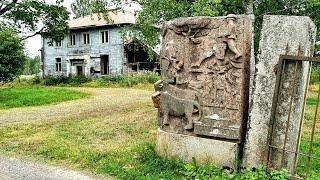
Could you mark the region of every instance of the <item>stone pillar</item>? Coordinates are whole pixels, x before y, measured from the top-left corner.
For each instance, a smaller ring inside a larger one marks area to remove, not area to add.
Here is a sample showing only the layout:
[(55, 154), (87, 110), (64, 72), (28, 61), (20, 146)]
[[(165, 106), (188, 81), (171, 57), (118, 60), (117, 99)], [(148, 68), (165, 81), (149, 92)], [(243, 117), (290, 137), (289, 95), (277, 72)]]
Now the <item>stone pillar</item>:
[(241, 16), (229, 15), (225, 17), (203, 17), (181, 18), (166, 23), (163, 30), (163, 43), (160, 56), (162, 71), (161, 81), (155, 84), (156, 92), (153, 96), (155, 107), (159, 108), (158, 122), (160, 127), (158, 134), (157, 149), (160, 155), (167, 157), (179, 158), (186, 161), (190, 161), (194, 158), (198, 163), (211, 163), (217, 165), (232, 167), (239, 160), (244, 136), (246, 132), (247, 112), (249, 101), (250, 60), (252, 56), (252, 26), (253, 20), (252, 16)]
[[(256, 63), (256, 70), (254, 76), (252, 95), (250, 97), (248, 129), (245, 145), (243, 163), (244, 166), (254, 167), (267, 162), (268, 138), (271, 125), (270, 123), (273, 98), (276, 81), (277, 65), (279, 61), (280, 55), (285, 54), (289, 55), (312, 56), (315, 42), (316, 28), (314, 24), (309, 17), (285, 16), (264, 16), (264, 18), (259, 47), (259, 54)], [(295, 62), (286, 64), (283, 81), (285, 82), (280, 85), (280, 92), (277, 112), (276, 126), (272, 145), (283, 148), (286, 124), (289, 112), (289, 104), (291, 97), (292, 87), (291, 85), (294, 78), (294, 74)], [(296, 93), (294, 94), (292, 111), (288, 134), (287, 149), (291, 150), (295, 149), (298, 137), (297, 133), (302, 112), (303, 102), (302, 100), (308, 75), (309, 64), (307, 63), (299, 63), (297, 67), (297, 76)], [(279, 152), (273, 151), (271, 161), (274, 162), (274, 167), (279, 166)], [(285, 154), (285, 162), (288, 168), (292, 170), (292, 157), (289, 157), (289, 154)]]

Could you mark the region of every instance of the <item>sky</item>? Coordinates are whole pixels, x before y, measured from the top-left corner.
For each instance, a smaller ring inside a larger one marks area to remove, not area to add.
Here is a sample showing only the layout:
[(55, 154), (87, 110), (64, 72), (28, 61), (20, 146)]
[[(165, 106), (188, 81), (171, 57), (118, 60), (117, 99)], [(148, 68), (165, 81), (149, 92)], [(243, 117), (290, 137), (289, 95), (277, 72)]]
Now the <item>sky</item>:
[[(25, 46), (26, 47), (26, 51), (29, 56), (33, 57), (37, 55), (41, 56), (40, 55), (40, 51), (39, 51), (41, 48), (41, 37), (42, 36), (38, 35), (37, 36), (27, 39)], [(67, 7), (68, 11), (71, 12), (71, 3), (74, 1), (72, 0), (64, 0), (63, 6)], [(49, 4), (55, 4), (56, 0), (44, 0)]]
[[(27, 40), (25, 45), (26, 49), (26, 53), (31, 57), (33, 57), (41, 54), (39, 50), (40, 50), (42, 45), (41, 42), (41, 37), (42, 36), (38, 35), (28, 39)], [(64, 0), (63, 4), (67, 9), (70, 13), (72, 13), (71, 8), (71, 4), (72, 4), (74, 0)], [(135, 4), (131, 6), (124, 7), (125, 10), (130, 11), (140, 10), (141, 9), (140, 5)], [(51, 4), (55, 4), (56, 0), (45, 0), (46, 3)], [(71, 14), (70, 16), (72, 17), (73, 15)]]

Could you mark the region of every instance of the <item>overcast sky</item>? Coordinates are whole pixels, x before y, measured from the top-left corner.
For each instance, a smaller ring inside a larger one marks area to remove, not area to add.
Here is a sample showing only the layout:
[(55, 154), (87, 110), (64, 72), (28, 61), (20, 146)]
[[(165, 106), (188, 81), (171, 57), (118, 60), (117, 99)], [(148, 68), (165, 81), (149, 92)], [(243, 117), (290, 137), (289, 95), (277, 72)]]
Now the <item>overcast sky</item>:
[[(37, 55), (41, 56), (40, 55), (41, 43), (41, 37), (42, 36), (38, 35), (37, 36), (27, 39), (26, 44), (26, 51), (29, 56), (33, 57)], [(124, 7), (125, 10), (130, 11), (140, 10), (141, 9), (140, 5), (134, 4), (132, 6), (128, 6)], [(71, 9), (71, 3), (75, 0), (64, 0), (63, 6), (67, 7), (67, 8), (70, 13), (72, 12)], [(56, 0), (45, 0), (46, 3), (51, 4), (55, 4)], [(72, 18), (72, 15), (71, 16)]]

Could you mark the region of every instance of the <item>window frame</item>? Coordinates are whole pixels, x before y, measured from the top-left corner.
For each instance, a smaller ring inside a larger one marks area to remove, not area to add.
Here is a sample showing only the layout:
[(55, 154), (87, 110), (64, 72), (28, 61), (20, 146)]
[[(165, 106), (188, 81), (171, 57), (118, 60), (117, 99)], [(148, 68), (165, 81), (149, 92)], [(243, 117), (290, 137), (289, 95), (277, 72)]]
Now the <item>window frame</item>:
[[(55, 72), (57, 73), (61, 73), (62, 71), (62, 57), (56, 57), (55, 60)], [(59, 59), (60, 59), (60, 62), (56, 61)]]
[[(109, 30), (101, 30), (99, 35), (100, 39), (99, 37), (100, 41), (100, 43), (103, 44), (109, 44), (110, 40), (110, 37)], [(103, 40), (102, 33), (104, 34), (104, 38)], [(106, 35), (107, 32), (107, 37)], [(106, 40), (108, 41), (105, 41)]]
[(90, 45), (91, 43), (90, 32), (83, 32), (82, 35), (82, 44), (85, 45)]
[(58, 41), (54, 41), (54, 47), (57, 48), (62, 48), (63, 41), (61, 39), (58, 43)]
[(76, 46), (76, 37), (77, 37), (75, 33), (73, 33), (69, 35), (69, 46), (73, 47)]

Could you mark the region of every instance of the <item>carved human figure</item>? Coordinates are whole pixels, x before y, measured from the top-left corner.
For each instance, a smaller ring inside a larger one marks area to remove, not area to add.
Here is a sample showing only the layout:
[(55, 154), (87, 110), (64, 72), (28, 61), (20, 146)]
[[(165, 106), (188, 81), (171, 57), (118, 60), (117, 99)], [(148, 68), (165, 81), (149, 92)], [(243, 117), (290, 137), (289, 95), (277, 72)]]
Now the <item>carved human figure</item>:
[(218, 54), (217, 49), (218, 51), (218, 42), (217, 44), (216, 39), (213, 35), (209, 35), (207, 36), (203, 36), (195, 38), (194, 37), (190, 38), (191, 42), (196, 46), (198, 50), (197, 49), (198, 54), (197, 61), (192, 64), (191, 67), (195, 68), (199, 68), (202, 62), (207, 59), (213, 56), (214, 55)]
[(231, 14), (226, 17), (227, 23), (226, 34), (224, 35), (225, 39), (224, 40), (228, 47), (235, 55), (235, 59), (238, 59), (243, 56), (242, 55), (239, 51), (236, 46), (236, 41), (235, 43), (236, 37), (236, 26), (235, 21), (236, 23), (237, 17), (235, 15)]

